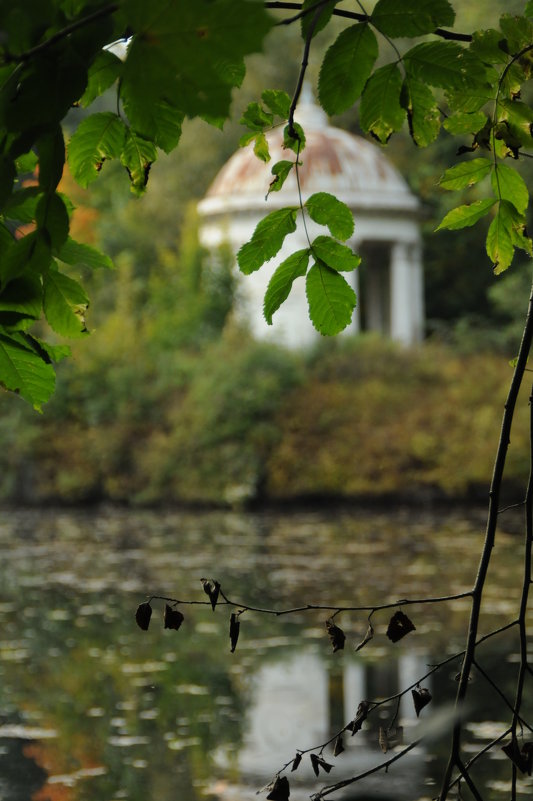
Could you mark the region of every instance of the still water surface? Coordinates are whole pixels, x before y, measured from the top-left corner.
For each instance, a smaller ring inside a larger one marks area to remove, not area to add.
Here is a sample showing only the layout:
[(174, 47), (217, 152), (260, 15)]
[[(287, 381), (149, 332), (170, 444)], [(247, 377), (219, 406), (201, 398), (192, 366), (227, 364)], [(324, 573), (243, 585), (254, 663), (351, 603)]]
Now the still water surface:
[[(464, 600), (408, 609), (417, 629), (394, 646), (384, 635), (391, 612), (374, 614), (375, 638), (357, 654), (354, 647), (366, 633), (367, 621), (363, 613), (343, 613), (335, 618), (348, 637), (344, 651), (333, 654), (324, 625), (327, 614), (316, 610), (280, 617), (243, 613), (237, 652), (229, 653), (228, 608), (184, 605), (185, 621), (179, 631), (164, 630), (157, 601), (149, 631), (138, 630), (133, 618), (137, 605), (153, 594), (206, 601), (199, 578), (215, 577), (230, 598), (262, 607), (286, 608), (308, 604), (377, 604), (404, 598), (460, 593), (472, 585), (483, 535), (484, 515), (434, 515), (404, 510), (383, 514), (353, 511), (323, 514), (163, 513), (109, 509), (98, 511), (4, 512), (0, 526), (0, 798), (6, 801), (191, 801), (204, 798), (239, 801), (254, 795), (299, 749), (322, 743), (352, 719), (360, 700), (385, 698), (414, 682), (433, 664), (462, 649), (468, 604)], [(473, 681), (469, 748), (473, 754), (506, 729), (510, 715), (500, 695), (513, 699), (516, 668), (513, 634), (486, 641), (479, 659), (501, 691), (497, 693), (479, 674)], [(346, 797), (414, 801), (435, 796), (446, 757), (449, 736), (438, 732), (428, 745), (418, 747), (388, 773), (356, 785)], [(291, 779), (291, 800), (305, 799), (314, 790), (385, 759), (378, 744), (378, 729), (392, 723), (397, 704), (391, 704), (364, 724), (362, 732), (345, 740), (346, 751), (335, 759), (328, 746), (323, 755), (335, 768), (315, 779), (306, 758)], [(521, 580), (519, 520), (506, 515), (499, 538), (481, 633), (514, 618)], [(403, 724), (405, 744), (418, 736), (418, 727), (443, 717), (456, 688), (457, 659), (423, 683), (434, 699), (417, 720), (410, 697), (403, 698), (394, 724)], [(496, 747), (477, 776), (489, 799), (508, 798), (510, 772), (507, 757)], [(533, 792), (530, 778), (519, 783), (524, 799)]]

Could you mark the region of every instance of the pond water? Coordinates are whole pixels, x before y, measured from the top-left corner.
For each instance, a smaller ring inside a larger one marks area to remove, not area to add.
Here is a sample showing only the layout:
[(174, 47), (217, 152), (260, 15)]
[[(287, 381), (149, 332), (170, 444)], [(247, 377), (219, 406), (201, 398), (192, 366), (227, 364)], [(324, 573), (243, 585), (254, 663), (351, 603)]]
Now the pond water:
[[(407, 608), (417, 629), (394, 645), (384, 634), (393, 609), (374, 614), (375, 637), (359, 652), (354, 651), (367, 629), (366, 613), (344, 612), (334, 619), (347, 635), (345, 650), (332, 653), (323, 609), (276, 617), (245, 611), (235, 654), (230, 652), (228, 606), (180, 605), (185, 617), (179, 632), (162, 628), (163, 602), (153, 600), (154, 614), (148, 631), (140, 631), (133, 618), (137, 605), (151, 595), (206, 601), (200, 577), (217, 578), (229, 599), (264, 608), (285, 609), (308, 604), (355, 605), (380, 604), (404, 598), (461, 593), (472, 585), (484, 528), (484, 515), (432, 514), (402, 509), (387, 513), (348, 511), (291, 514), (189, 513), (107, 510), (4, 512), (0, 526), (0, 798), (10, 801), (191, 801), (204, 798), (237, 801), (251, 799), (298, 750), (323, 743), (352, 719), (361, 700), (383, 699), (416, 682), (434, 664), (463, 649), (467, 601)], [(361, 771), (387, 758), (379, 747), (379, 728), (402, 725), (404, 745), (417, 738), (422, 728), (433, 725), (432, 736), (389, 770), (351, 787), (335, 797), (416, 801), (436, 796), (449, 745), (449, 707), (460, 662), (457, 658), (422, 683), (434, 697), (417, 720), (410, 695), (378, 709), (354, 737), (344, 737), (345, 751), (335, 758), (329, 745), (322, 756), (336, 767), (315, 779), (307, 755), (291, 778), (291, 800), (304, 799), (321, 786)], [(472, 682), (468, 748), (472, 755), (508, 728), (510, 713), (501, 695), (513, 699), (517, 668), (514, 632), (489, 639), (479, 650), (479, 662), (499, 691), (478, 673)], [(521, 523), (514, 512), (503, 516), (480, 633), (513, 620), (520, 588)], [(510, 762), (498, 746), (480, 762), (474, 774), (489, 800), (509, 797)], [(521, 797), (531, 796), (533, 785), (528, 777), (519, 779)]]

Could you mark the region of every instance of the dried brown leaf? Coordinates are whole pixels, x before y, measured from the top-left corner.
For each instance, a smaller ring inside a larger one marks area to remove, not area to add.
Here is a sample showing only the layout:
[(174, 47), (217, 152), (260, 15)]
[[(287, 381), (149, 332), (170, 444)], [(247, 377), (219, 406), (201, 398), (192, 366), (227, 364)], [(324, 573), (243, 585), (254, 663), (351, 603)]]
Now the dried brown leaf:
[(529, 759), (528, 755), (521, 751), (518, 745), (517, 739), (514, 736), (509, 743), (502, 747), (502, 750), (523, 774), (524, 773), (528, 772), (529, 764)]
[(356, 646), (355, 650), (358, 651), (362, 649), (367, 643), (373, 639), (374, 635), (374, 631), (373, 626), (369, 623), (366, 634), (361, 642)]
[(402, 743), (403, 739), (403, 727), (399, 726), (396, 727), (392, 726), (387, 728), (380, 727), (379, 729), (378, 740), (381, 750), (385, 753), (392, 748)]
[(356, 714), (355, 718), (347, 725), (346, 729), (351, 731), (352, 736), (360, 730), (363, 724), (367, 717), (370, 707), (369, 703), (364, 699), (359, 705)]
[(387, 630), (387, 637), (394, 643), (398, 642), (401, 639), (416, 628), (407, 615), (400, 611), (397, 611), (390, 620)]
[(328, 619), (325, 624), (333, 649), (334, 653), (340, 650), (344, 649), (344, 645), (346, 638), (344, 633), (342, 629), (333, 623), (332, 619)]
[(418, 687), (412, 690), (412, 696), (416, 714), (417, 717), (419, 717), (420, 711), (432, 701), (432, 696), (430, 692), (427, 688), (422, 688)]
[(237, 613), (232, 613), (230, 619), (230, 629), (229, 633), (231, 648), (231, 653), (234, 653), (238, 641), (240, 628), (240, 622)]
[(210, 600), (213, 611), (214, 611), (218, 600), (220, 589), (220, 583), (213, 579), (208, 579), (202, 578), (201, 580), (204, 591), (208, 596)]
[(342, 753), (345, 750), (342, 735), (338, 735), (335, 741), (334, 747), (333, 754), (336, 757)]
[(267, 796), (267, 801), (288, 801), (290, 794), (290, 788), (288, 778), (284, 777), (277, 777), (270, 792)]
[(164, 614), (164, 628), (178, 630), (180, 627), (184, 619), (184, 615), (178, 610), (174, 609), (166, 603)]
[(334, 766), (331, 764), (326, 762), (323, 758), (316, 754), (310, 754), (310, 758), (313, 770), (316, 776), (318, 777), (321, 768), (328, 774)]
[(152, 607), (148, 602), (144, 602), (138, 606), (135, 614), (135, 618), (138, 626), (143, 630), (148, 630), (151, 617), (152, 613)]
[(299, 766), (302, 760), (302, 754), (298, 752), (295, 756), (291, 767), (291, 772), (294, 772)]

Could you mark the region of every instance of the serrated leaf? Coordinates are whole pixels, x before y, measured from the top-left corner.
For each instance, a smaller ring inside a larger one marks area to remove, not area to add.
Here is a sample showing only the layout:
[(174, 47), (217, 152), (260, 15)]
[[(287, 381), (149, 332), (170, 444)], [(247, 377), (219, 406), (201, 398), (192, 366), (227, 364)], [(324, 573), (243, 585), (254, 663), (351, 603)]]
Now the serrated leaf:
[(58, 259), (72, 266), (82, 266), (94, 269), (104, 268), (107, 269), (113, 269), (114, 265), (109, 256), (86, 244), (77, 242), (69, 237), (58, 253)]
[(372, 21), (381, 32), (391, 37), (414, 37), (431, 33), (439, 26), (454, 26), (455, 14), (448, 0), (378, 0), (371, 16)]
[(294, 122), (292, 132), (290, 125), (285, 126), (283, 134), (283, 148), (291, 150), (298, 155), (302, 153), (305, 147), (306, 139), (303, 128), (296, 122)]
[(87, 107), (98, 97), (111, 87), (115, 81), (119, 78), (122, 70), (122, 62), (118, 57), (108, 50), (102, 50), (96, 57), (89, 69), (87, 86), (79, 102), (82, 107)]
[(49, 400), (54, 391), (55, 385), (55, 375), (54, 368), (37, 355), (32, 348), (24, 346), (15, 335), (9, 336), (5, 333), (0, 331), (0, 385), (18, 394), (31, 404), (37, 411), (41, 410), (43, 403)]
[(401, 130), (405, 117), (405, 113), (400, 103), (400, 97), (403, 83), (402, 76), (396, 64), (390, 64), (376, 70), (367, 81), (361, 100), (359, 120), (363, 130), (370, 133), (382, 143), (386, 143), (393, 132)]
[(507, 269), (511, 264), (514, 254), (513, 232), (516, 227), (525, 223), (524, 218), (518, 213), (513, 205), (506, 201), (501, 201), (498, 205), (496, 214), (489, 227), (486, 240), (486, 251), (494, 266), (494, 273), (499, 274)]
[(352, 212), (347, 205), (329, 193), (323, 192), (319, 192), (310, 196), (304, 204), (310, 216), (315, 222), (327, 226), (333, 236), (344, 241), (350, 238), (354, 231), (354, 220)]
[(297, 207), (289, 207), (272, 212), (259, 222), (254, 231), (251, 240), (240, 248), (237, 255), (237, 260), (241, 271), (245, 274), (249, 274), (260, 268), (262, 264), (276, 255), (283, 245), (285, 237), (296, 230)]
[(55, 269), (49, 269), (44, 276), (43, 287), (43, 306), (46, 318), (52, 329), (61, 335), (71, 338), (76, 338), (86, 334), (85, 314), (89, 304), (89, 300), (83, 288), (79, 283)]
[(272, 276), (269, 283), (265, 294), (263, 311), (266, 322), (272, 326), (272, 316), (279, 308), (288, 296), (290, 292), (295, 279), (306, 274), (309, 260), (309, 249), (304, 249), (295, 252), (281, 263)]
[(345, 329), (351, 323), (353, 311), (356, 305), (356, 299), (355, 292), (340, 274), (318, 260), (311, 268), (307, 274), (306, 283), (306, 293), (308, 302), (310, 319), (318, 332), (324, 335), (334, 335)]
[(483, 112), (458, 112), (447, 117), (443, 123), (443, 128), (453, 135), (473, 134), (483, 129), (487, 123), (487, 115)]
[(330, 115), (342, 113), (355, 103), (360, 96), (370, 75), (378, 54), (378, 44), (374, 33), (368, 23), (360, 23), (344, 29), (327, 51), (320, 70), (318, 89), (320, 102), (325, 111)]
[(284, 119), (287, 119), (289, 114), (291, 101), (290, 97), (285, 91), (279, 90), (264, 90), (261, 96), (262, 100), (272, 113)]
[[(311, 25), (314, 19), (315, 15), (318, 11), (316, 0), (304, 0), (301, 9), (302, 11), (311, 10), (301, 18), (301, 33), (303, 38), (306, 39)], [(338, 0), (330, 0), (321, 7), (318, 20), (315, 22), (315, 26), (313, 30), (313, 37), (327, 26), (331, 18), (335, 6)]]
[(462, 205), (448, 212), (434, 231), (445, 229), (456, 230), (472, 226), (481, 219), (486, 216), (497, 201), (497, 198), (487, 198), (473, 202), (472, 204)]
[(422, 82), (408, 76), (404, 82), (402, 90), (401, 102), (407, 113), (410, 133), (415, 144), (421, 147), (426, 147), (436, 139), (440, 130), (441, 123), (440, 119), (441, 115), (431, 89)]
[(122, 164), (126, 169), (130, 178), (131, 190), (138, 195), (142, 195), (146, 188), (150, 169), (152, 164), (157, 158), (157, 153), (156, 148), (153, 142), (143, 138), (130, 128), (127, 131), (120, 159)]
[(469, 48), (479, 56), (483, 61), (495, 64), (506, 64), (508, 60), (508, 55), (502, 48), (502, 32), (495, 29), (488, 29), (476, 31), (472, 35), (472, 42)]
[(292, 169), (295, 165), (295, 162), (287, 160), (281, 160), (272, 165), (271, 172), (274, 177), (269, 186), (269, 188), (265, 199), (267, 199), (270, 192), (276, 191), (280, 191)]
[(507, 201), (513, 204), (517, 211), (521, 214), (525, 213), (529, 204), (529, 192), (526, 183), (520, 174), (514, 168), (498, 162), (491, 176), (491, 182), (494, 193), (503, 200)]
[(456, 90), (476, 85), (485, 81), (486, 71), (481, 61), (474, 55), (454, 42), (446, 41), (431, 41), (420, 43), (404, 54), (403, 61), (408, 74), (412, 78), (430, 85), (448, 90)]
[(269, 146), (264, 133), (260, 132), (255, 136), (254, 149), (253, 147), (254, 153), (262, 162), (268, 163), (271, 158), (269, 150)]
[(524, 48), (530, 45), (533, 37), (533, 24), (525, 16), (506, 14), (501, 15), (499, 22), (502, 33), (505, 38), (509, 53), (516, 54)]
[(490, 173), (493, 167), (493, 162), (485, 158), (474, 158), (456, 165), (446, 170), (439, 180), (439, 184), (443, 189), (452, 190), (458, 190), (476, 184)]
[(327, 236), (317, 236), (310, 247), (314, 257), (321, 261), (333, 269), (340, 272), (354, 270), (360, 263), (361, 259), (348, 247)]
[(272, 113), (266, 112), (260, 104), (256, 102), (250, 102), (239, 121), (240, 124), (243, 125), (252, 131), (263, 131), (264, 128), (269, 128), (273, 125), (274, 117)]
[(84, 188), (97, 178), (105, 160), (119, 157), (123, 149), (127, 130), (123, 121), (116, 115), (110, 112), (100, 112), (89, 117), (82, 122), (70, 140), (68, 147), (68, 160), (70, 169), (75, 180)]
[(39, 229), (46, 231), (49, 237), (51, 246), (54, 251), (60, 249), (67, 239), (69, 230), (69, 216), (64, 201), (56, 192), (51, 195), (47, 194), (40, 197), (36, 207), (36, 221)]

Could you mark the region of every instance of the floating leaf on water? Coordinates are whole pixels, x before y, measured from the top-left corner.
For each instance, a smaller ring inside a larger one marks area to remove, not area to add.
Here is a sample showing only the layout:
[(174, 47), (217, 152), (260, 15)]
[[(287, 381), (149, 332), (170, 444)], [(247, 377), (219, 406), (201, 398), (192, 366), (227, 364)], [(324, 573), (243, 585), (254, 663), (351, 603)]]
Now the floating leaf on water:
[(213, 611), (214, 611), (218, 600), (220, 589), (220, 583), (213, 579), (208, 579), (202, 578), (201, 580), (203, 587), (204, 591), (208, 596), (210, 600)]
[(366, 634), (361, 642), (356, 646), (355, 650), (358, 651), (364, 647), (369, 641), (373, 639), (374, 635), (374, 631), (373, 626), (369, 623)]
[(231, 648), (231, 653), (234, 653), (239, 638), (240, 622), (236, 613), (232, 613), (230, 619), (230, 629), (229, 633)]
[(407, 615), (400, 611), (397, 611), (390, 620), (387, 630), (387, 637), (394, 643), (398, 642), (401, 639), (416, 628)]
[(346, 638), (344, 633), (342, 629), (334, 624), (331, 619), (328, 619), (325, 624), (333, 649), (334, 653), (340, 650), (344, 649), (344, 645)]
[(412, 690), (412, 696), (416, 714), (417, 717), (419, 717), (420, 711), (431, 702), (432, 698), (430, 691), (426, 688), (421, 688), (419, 687)]
[(359, 703), (355, 718), (346, 726), (347, 730), (351, 731), (352, 736), (360, 730), (364, 721), (366, 720), (370, 707), (369, 703), (365, 700)]
[(136, 621), (138, 626), (143, 630), (148, 630), (151, 617), (152, 613), (152, 608), (149, 602), (144, 602), (139, 605), (136, 611), (135, 616)]
[(291, 772), (296, 771), (299, 766), (302, 760), (302, 754), (298, 752), (295, 757), (292, 763), (291, 770)]
[(288, 801), (290, 794), (290, 787), (288, 779), (285, 777), (277, 777), (270, 792), (267, 796), (267, 801)]
[(341, 754), (345, 749), (344, 747), (342, 735), (338, 735), (335, 741), (334, 747), (333, 754), (335, 757)]
[(164, 614), (164, 628), (169, 629), (178, 630), (180, 627), (184, 619), (184, 615), (178, 610), (173, 608), (166, 603)]

